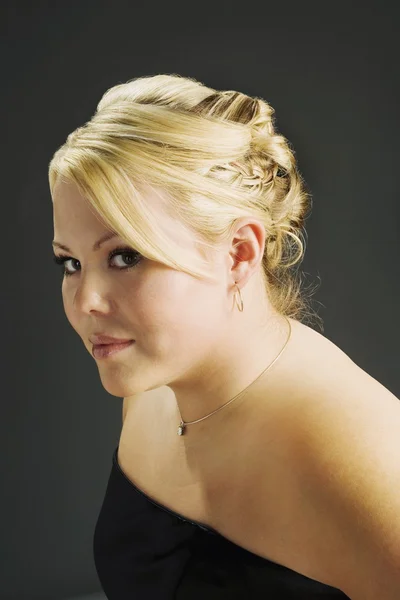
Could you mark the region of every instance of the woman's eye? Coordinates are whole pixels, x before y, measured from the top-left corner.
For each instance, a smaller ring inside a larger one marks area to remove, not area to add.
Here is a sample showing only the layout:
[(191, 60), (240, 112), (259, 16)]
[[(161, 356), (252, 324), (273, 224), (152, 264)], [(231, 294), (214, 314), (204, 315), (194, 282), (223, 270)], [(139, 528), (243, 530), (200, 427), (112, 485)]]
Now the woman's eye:
[[(141, 261), (142, 257), (138, 252), (123, 248), (116, 248), (109, 254), (108, 259), (110, 262), (113, 257), (120, 257), (120, 264), (116, 264), (116, 266), (112, 267), (120, 270), (126, 270), (134, 267)], [(71, 267), (66, 268), (67, 263), (78, 263), (78, 260), (66, 255), (53, 256), (53, 258), (55, 263), (64, 266), (63, 274), (66, 276), (70, 276), (76, 273), (79, 268), (72, 267), (73, 269), (71, 272)]]

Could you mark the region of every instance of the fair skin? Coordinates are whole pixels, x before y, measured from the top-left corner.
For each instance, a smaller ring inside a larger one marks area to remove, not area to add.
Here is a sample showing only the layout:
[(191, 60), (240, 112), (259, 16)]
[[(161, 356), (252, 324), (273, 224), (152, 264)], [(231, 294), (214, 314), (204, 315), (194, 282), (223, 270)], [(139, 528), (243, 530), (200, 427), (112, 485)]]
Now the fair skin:
[[(90, 353), (93, 349), (88, 336), (98, 331), (117, 337), (135, 339), (135, 344), (111, 360), (98, 360), (98, 367), (103, 386), (110, 394), (120, 397), (129, 397), (144, 391), (167, 386), (172, 390), (184, 422), (199, 419), (223, 405), (253, 382), (280, 352), (288, 337), (288, 322), (274, 311), (261, 288), (260, 270), (265, 243), (264, 226), (254, 218), (241, 218), (229, 242), (211, 267), (218, 276), (217, 282), (202, 281), (153, 261), (143, 259), (136, 267), (127, 271), (123, 255), (113, 257), (111, 267), (108, 261), (108, 253), (124, 241), (119, 237), (109, 240), (96, 251), (92, 251), (93, 244), (109, 231), (94, 214), (73, 183), (58, 182), (54, 190), (54, 239), (71, 249), (69, 254), (55, 247), (55, 254), (65, 253), (76, 259), (67, 261), (65, 268), (74, 274), (63, 278), (62, 295), (66, 316)], [(182, 439), (186, 445), (206, 442), (204, 436), (212, 436), (223, 420), (226, 432), (228, 422), (238, 417), (242, 404), (240, 398), (228, 407), (201, 422), (188, 426)], [(186, 247), (195, 249), (194, 240), (182, 235), (182, 229), (177, 222), (159, 208), (165, 231), (174, 236)], [(245, 308), (241, 313), (234, 302), (235, 282), (240, 287)], [(248, 405), (253, 389), (243, 397)], [(280, 367), (280, 358), (271, 372), (275, 374)], [(233, 245), (238, 242), (240, 246), (235, 257)], [(149, 194), (148, 202), (157, 200)], [(291, 321), (293, 330), (297, 322)], [(177, 412), (176, 426), (180, 422)]]
[[(177, 512), (210, 524), (240, 546), (329, 585), (342, 589), (353, 600), (397, 600), (400, 586), (399, 518), (400, 412), (398, 399), (357, 365), (335, 345), (306, 326), (292, 320), (292, 338), (278, 361), (242, 398), (204, 421), (188, 427), (188, 434), (180, 437), (171, 429), (179, 424), (177, 405), (185, 421), (196, 420), (216, 409), (252, 383), (280, 352), (287, 339), (287, 322), (273, 311), (260, 292), (259, 277), (265, 237), (262, 225), (253, 219), (241, 219), (231, 239), (214, 264), (218, 283), (203, 282), (147, 259), (125, 272), (123, 256), (114, 256), (112, 269), (106, 255), (123, 241), (116, 238), (105, 243), (97, 253), (92, 251), (93, 244), (107, 231), (84, 202), (74, 186), (59, 183), (54, 190), (54, 238), (69, 247), (74, 258), (66, 267), (77, 273), (62, 280), (62, 297), (67, 318), (91, 354), (89, 336), (95, 332), (135, 339), (136, 343), (114, 360), (97, 361), (102, 384), (111, 395), (127, 398), (164, 388), (172, 391), (170, 397), (141, 395), (141, 402), (132, 405), (121, 440), (123, 468), (143, 489)], [(160, 213), (160, 219), (169, 233), (190, 244), (177, 223)], [(233, 305), (234, 281), (242, 291), (244, 312)], [(242, 241), (238, 256), (234, 257), (233, 244)], [(157, 402), (165, 398), (167, 410), (158, 410)]]

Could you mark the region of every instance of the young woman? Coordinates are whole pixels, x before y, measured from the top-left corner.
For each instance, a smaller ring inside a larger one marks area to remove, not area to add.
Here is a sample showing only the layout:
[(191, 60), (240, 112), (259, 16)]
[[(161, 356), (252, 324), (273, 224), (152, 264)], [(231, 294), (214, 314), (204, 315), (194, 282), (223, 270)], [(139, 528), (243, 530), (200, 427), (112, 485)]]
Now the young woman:
[(107, 90), (91, 120), (71, 134), (50, 162), (49, 177), (54, 213), (54, 249), (56, 262), (63, 265), (62, 297), (67, 318), (95, 360), (103, 386), (112, 395), (123, 398), (123, 426), (94, 535), (94, 558), (100, 581), (109, 600), (129, 598), (158, 599), (242, 598), (392, 600), (400, 598), (400, 401), (328, 339), (303, 322), (308, 316), (316, 320), (294, 270), (304, 255), (303, 227), (312, 204), (288, 141), (276, 131), (272, 108), (266, 101), (234, 91), (216, 91), (194, 80), (172, 74), (135, 79)]

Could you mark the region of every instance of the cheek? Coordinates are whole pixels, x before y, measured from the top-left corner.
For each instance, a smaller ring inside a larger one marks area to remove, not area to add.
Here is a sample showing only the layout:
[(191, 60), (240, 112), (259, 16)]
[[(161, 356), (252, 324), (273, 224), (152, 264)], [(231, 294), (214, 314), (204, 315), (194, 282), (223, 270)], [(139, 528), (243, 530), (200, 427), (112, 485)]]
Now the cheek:
[(66, 318), (74, 330), (79, 334), (79, 320), (76, 313), (72, 307), (72, 301), (68, 294), (63, 294), (63, 306)]
[(82, 323), (87, 323), (87, 321), (82, 319), (78, 312), (74, 308), (74, 291), (68, 286), (68, 282), (63, 281), (62, 288), (62, 302), (65, 315), (69, 323), (75, 332), (81, 337), (87, 335), (87, 331), (82, 331)]
[(135, 299), (135, 319), (144, 332), (156, 334), (158, 340), (165, 340), (166, 345), (174, 339), (177, 343), (184, 340), (195, 343), (202, 339), (208, 339), (216, 335), (221, 325), (222, 309), (217, 300), (212, 298), (211, 293), (197, 290), (176, 290), (174, 292), (170, 289), (164, 293), (159, 293), (155, 296), (148, 296), (145, 302)]
[(68, 320), (70, 321), (72, 315), (70, 298), (66, 291), (63, 282), (62, 289), (62, 300), (64, 311), (66, 315)]

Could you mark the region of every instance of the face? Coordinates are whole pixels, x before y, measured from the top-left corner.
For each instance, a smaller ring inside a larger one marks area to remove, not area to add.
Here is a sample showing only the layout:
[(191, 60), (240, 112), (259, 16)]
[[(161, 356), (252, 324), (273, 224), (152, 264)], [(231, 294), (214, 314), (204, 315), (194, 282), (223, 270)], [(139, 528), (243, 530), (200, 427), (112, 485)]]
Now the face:
[[(268, 306), (261, 294), (259, 278), (253, 277), (262, 260), (265, 238), (263, 226), (253, 220), (240, 219), (235, 234), (226, 248), (216, 253), (210, 267), (217, 276), (215, 282), (204, 281), (143, 257), (117, 237), (105, 241), (98, 250), (92, 248), (100, 238), (110, 233), (72, 183), (59, 182), (53, 192), (54, 224), (54, 239), (70, 249), (66, 251), (54, 247), (55, 256), (64, 254), (69, 257), (64, 266), (66, 273), (62, 281), (62, 299), (67, 318), (92, 357), (92, 344), (89, 339), (93, 334), (102, 334), (118, 338), (134, 340), (133, 344), (115, 354), (102, 359), (95, 358), (103, 386), (111, 394), (122, 398), (167, 385), (176, 395), (171, 415), (174, 422), (178, 405), (181, 417), (186, 421), (196, 420), (214, 411), (250, 384), (273, 359), (282, 346), (282, 337), (286, 331), (266, 334), (269, 325)], [(166, 234), (178, 240), (183, 252), (190, 250), (196, 252), (195, 241), (178, 222), (164, 213), (150, 193), (145, 201), (156, 203), (160, 224)], [(195, 443), (197, 436), (204, 441), (203, 433), (217, 426), (221, 414), (225, 424), (234, 410), (219, 412), (211, 418), (197, 423), (187, 443)], [(233, 301), (235, 281), (239, 282), (246, 307), (244, 312), (240, 312)], [(245, 240), (237, 252), (234, 245), (241, 238)], [(239, 401), (235, 405), (235, 410), (241, 410)]]
[[(110, 231), (100, 221), (73, 183), (58, 182), (53, 197), (54, 219), (54, 240), (70, 248), (70, 252), (54, 246), (55, 256), (69, 256), (60, 271), (66, 270), (62, 280), (62, 298), (66, 317), (92, 356), (92, 345), (88, 338), (98, 332), (114, 337), (135, 340), (134, 344), (120, 352), (103, 359), (96, 359), (103, 386), (112, 395), (123, 397), (167, 384), (171, 381), (187, 376), (210, 355), (211, 349), (219, 344), (227, 326), (228, 300), (221, 291), (226, 282), (222, 269), (220, 281), (216, 284), (202, 281), (143, 257), (117, 237), (104, 242), (99, 249), (93, 250), (94, 244)], [(164, 216), (160, 218), (169, 235), (175, 235), (182, 243), (182, 252), (190, 246), (194, 249), (194, 242), (183, 236), (178, 224)], [(123, 248), (110, 258), (110, 253), (119, 247)]]

